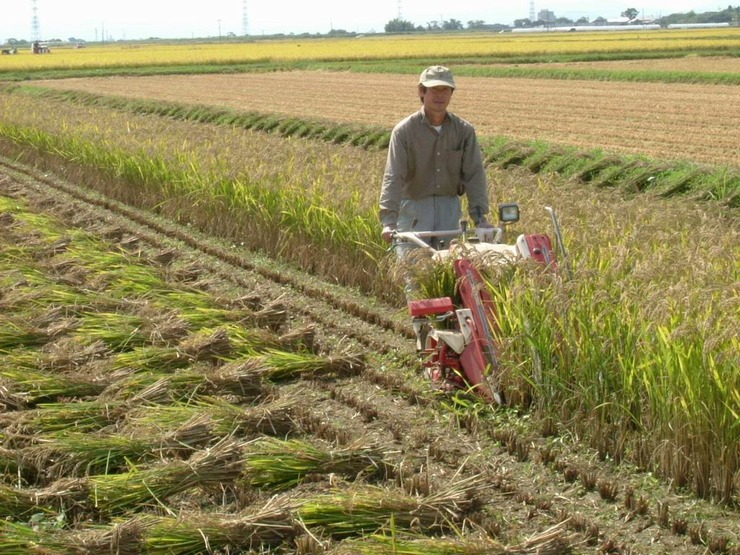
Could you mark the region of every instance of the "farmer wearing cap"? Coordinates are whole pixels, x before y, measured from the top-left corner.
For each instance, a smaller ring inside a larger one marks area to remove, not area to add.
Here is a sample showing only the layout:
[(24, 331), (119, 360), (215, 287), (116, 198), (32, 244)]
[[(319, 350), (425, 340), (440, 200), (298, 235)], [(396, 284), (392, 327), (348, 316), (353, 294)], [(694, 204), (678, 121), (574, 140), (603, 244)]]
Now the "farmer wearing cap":
[(429, 231), (458, 229), (462, 215), (461, 195), (467, 195), (469, 217), (477, 227), (490, 227), (486, 220), (489, 210), (488, 189), (481, 151), (473, 125), (447, 110), (456, 85), (450, 70), (442, 66), (430, 66), (421, 73), (418, 92), (422, 105), (421, 109), (398, 123), (392, 131), (380, 198), (380, 218), (382, 226), (382, 239), (391, 243), (393, 231)]

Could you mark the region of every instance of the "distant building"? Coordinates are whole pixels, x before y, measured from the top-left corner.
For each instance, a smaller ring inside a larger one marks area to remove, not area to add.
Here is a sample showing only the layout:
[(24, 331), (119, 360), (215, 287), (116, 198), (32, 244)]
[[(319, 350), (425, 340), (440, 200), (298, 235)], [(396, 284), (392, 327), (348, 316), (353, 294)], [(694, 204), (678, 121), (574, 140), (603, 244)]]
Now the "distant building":
[(554, 23), (556, 19), (554, 12), (546, 9), (544, 9), (539, 11), (538, 16), (538, 21), (546, 22), (546, 24), (550, 23)]

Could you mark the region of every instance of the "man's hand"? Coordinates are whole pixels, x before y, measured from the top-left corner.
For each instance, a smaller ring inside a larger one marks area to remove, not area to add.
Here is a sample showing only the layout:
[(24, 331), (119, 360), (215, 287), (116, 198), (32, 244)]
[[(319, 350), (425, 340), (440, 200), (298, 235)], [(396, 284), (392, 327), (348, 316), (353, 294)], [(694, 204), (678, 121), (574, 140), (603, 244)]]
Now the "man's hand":
[(391, 226), (385, 226), (382, 231), (381, 234), (382, 239), (387, 243), (391, 243), (394, 234), (396, 230), (395, 227)]
[(476, 235), (481, 242), (493, 242), (495, 234), (494, 231), (494, 226), (485, 219), (481, 219), (476, 225), (475, 230)]

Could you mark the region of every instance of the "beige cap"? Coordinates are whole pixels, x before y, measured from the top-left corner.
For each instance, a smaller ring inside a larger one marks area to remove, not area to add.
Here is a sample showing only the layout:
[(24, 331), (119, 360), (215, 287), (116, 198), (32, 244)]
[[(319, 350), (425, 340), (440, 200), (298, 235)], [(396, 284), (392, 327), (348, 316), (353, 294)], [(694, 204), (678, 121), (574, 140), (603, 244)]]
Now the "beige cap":
[(438, 86), (448, 86), (455, 90), (455, 83), (451, 71), (447, 68), (443, 66), (430, 66), (424, 70), (421, 74), (419, 83), (427, 88)]

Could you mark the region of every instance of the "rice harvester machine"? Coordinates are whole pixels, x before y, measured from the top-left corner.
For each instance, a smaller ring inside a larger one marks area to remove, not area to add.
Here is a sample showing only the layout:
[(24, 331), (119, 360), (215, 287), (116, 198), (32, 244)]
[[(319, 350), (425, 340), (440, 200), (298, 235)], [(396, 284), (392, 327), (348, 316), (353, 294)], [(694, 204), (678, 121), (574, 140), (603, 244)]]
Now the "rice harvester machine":
[[(523, 259), (530, 259), (545, 266), (548, 270), (557, 271), (558, 265), (552, 239), (547, 234), (520, 234), (513, 245), (505, 243), (506, 227), (520, 220), (520, 211), (518, 203), (505, 203), (498, 206), (499, 225), (492, 227), (468, 228), (467, 222), (462, 221), (459, 229), (428, 232), (395, 232), (394, 245), (411, 245), (429, 251), (435, 261), (451, 260), (456, 282), (455, 301), (452, 296), (408, 300), (408, 308), (417, 337), (417, 348), (427, 373), (435, 385), (446, 390), (462, 389), (472, 391), (487, 401), (505, 405), (505, 394), (501, 386), (496, 335), (499, 329), (499, 321), (494, 302), (474, 261), (481, 260), (496, 264), (511, 264)], [(566, 254), (557, 217), (553, 209), (546, 207), (553, 224), (556, 243), (560, 257), (564, 260)]]

